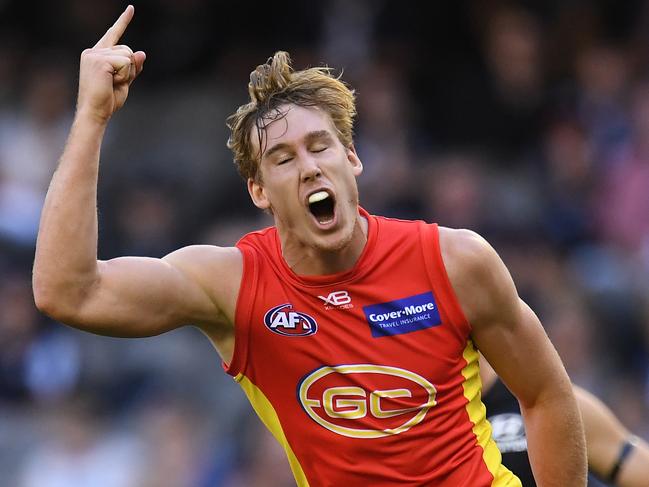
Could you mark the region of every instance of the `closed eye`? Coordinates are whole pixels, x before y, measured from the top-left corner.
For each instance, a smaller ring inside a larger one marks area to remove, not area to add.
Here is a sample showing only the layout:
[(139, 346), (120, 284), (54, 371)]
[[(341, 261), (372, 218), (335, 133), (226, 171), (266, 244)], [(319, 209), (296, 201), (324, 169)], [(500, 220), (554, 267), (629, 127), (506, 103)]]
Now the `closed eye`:
[(277, 165), (281, 165), (291, 161), (292, 159), (291, 157), (289, 158), (282, 159), (278, 161)]
[(320, 153), (327, 149), (328, 147), (325, 146), (325, 147), (313, 149), (312, 150), (311, 152), (318, 153)]

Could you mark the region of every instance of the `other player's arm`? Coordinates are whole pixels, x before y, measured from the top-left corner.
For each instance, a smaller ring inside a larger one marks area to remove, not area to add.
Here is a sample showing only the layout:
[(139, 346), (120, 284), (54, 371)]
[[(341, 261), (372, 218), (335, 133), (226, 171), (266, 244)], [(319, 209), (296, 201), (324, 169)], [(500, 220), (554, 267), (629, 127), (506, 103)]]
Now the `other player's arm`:
[(617, 487), (645, 487), (649, 480), (649, 445), (643, 440), (631, 434), (605, 404), (591, 393), (575, 385), (574, 390), (582, 416), (585, 429), (588, 454), (588, 462), (590, 469), (602, 479), (610, 482)]
[(86, 49), (81, 56), (77, 110), (67, 143), (49, 188), (41, 218), (33, 272), (34, 298), (39, 309), (56, 319), (91, 332), (117, 336), (146, 336), (156, 334), (188, 322), (210, 324), (224, 320), (219, 296), (211, 296), (200, 276), (205, 275), (207, 262), (213, 262), (215, 283), (224, 278), (223, 272), (235, 272), (240, 260), (237, 250), (198, 247), (181, 250), (162, 259), (154, 259), (127, 257), (104, 262), (97, 260), (97, 184), (101, 141), (109, 119), (125, 102), (131, 83), (142, 70), (145, 57), (143, 52), (133, 52), (129, 47), (117, 44), (133, 16), (134, 8), (130, 5), (92, 49)]
[(585, 486), (587, 466), (583, 426), (569, 378), (557, 353), (532, 310), (519, 298), (510, 274), (493, 248), (483, 239), (474, 233), (466, 230), (440, 229), (440, 240), (444, 260), (453, 286), (472, 329), (472, 338), (480, 350), (519, 401), (524, 419), (528, 440), (528, 453), (536, 481), (540, 487), (557, 486)]

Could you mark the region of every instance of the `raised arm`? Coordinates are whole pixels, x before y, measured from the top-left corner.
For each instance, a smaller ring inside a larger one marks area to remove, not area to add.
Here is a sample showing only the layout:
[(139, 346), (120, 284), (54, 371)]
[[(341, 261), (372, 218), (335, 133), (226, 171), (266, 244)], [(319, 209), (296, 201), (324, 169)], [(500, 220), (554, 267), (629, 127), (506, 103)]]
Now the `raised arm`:
[(134, 8), (130, 5), (93, 48), (84, 50), (81, 56), (77, 110), (66, 146), (49, 188), (41, 218), (33, 272), (33, 287), (36, 304), (40, 310), (58, 320), (79, 328), (96, 333), (117, 336), (147, 336), (157, 334), (186, 323), (196, 323), (211, 331), (232, 322), (238, 283), (241, 272), (241, 257), (236, 249), (222, 249), (211, 247), (190, 247), (173, 253), (162, 259), (127, 257), (106, 261), (97, 261), (97, 184), (101, 142), (110, 117), (125, 103), (131, 84), (143, 69), (145, 54), (118, 43), (134, 15)]
[(572, 487), (586, 486), (586, 454), (583, 427), (569, 379), (559, 357), (534, 313), (519, 297), (509, 273), (497, 254), (486, 241), (474, 233), (466, 230), (441, 229), (440, 240), (443, 255), (450, 279), (467, 318), (472, 327), (472, 338), (477, 346), (520, 402), (528, 440), (528, 451), (535, 479), (539, 487), (559, 486)]

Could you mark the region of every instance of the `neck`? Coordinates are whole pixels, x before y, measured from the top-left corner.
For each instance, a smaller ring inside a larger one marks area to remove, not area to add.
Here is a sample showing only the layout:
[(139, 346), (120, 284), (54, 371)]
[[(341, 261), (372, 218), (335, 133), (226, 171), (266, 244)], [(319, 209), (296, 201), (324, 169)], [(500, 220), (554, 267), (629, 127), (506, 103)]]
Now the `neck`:
[(291, 232), (280, 232), (280, 237), (283, 256), (288, 265), (296, 274), (305, 276), (322, 275), (328, 275), (346, 271), (352, 268), (357, 262), (360, 257), (367, 242), (368, 222), (364, 217), (358, 215), (354, 224), (352, 236), (341, 248), (333, 249), (325, 249), (306, 244), (300, 240)]

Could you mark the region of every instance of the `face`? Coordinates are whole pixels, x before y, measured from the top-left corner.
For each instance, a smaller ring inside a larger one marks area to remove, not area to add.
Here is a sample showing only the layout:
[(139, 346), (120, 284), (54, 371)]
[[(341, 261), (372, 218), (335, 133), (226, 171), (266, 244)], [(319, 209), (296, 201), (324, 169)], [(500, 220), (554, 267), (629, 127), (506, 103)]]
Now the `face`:
[[(352, 147), (344, 147), (337, 136), (335, 128), (328, 114), (319, 108), (313, 107), (306, 108), (293, 105), (284, 105), (278, 108), (282, 116), (267, 120), (262, 135), (261, 145), (263, 151), (259, 168), (260, 176), (259, 181), (249, 180), (248, 187), (252, 200), (257, 207), (271, 211), (282, 240), (326, 251), (340, 250), (351, 241), (358, 218), (358, 194), (356, 178), (362, 171), (362, 164)], [(257, 152), (261, 144), (254, 128), (251, 136)]]

